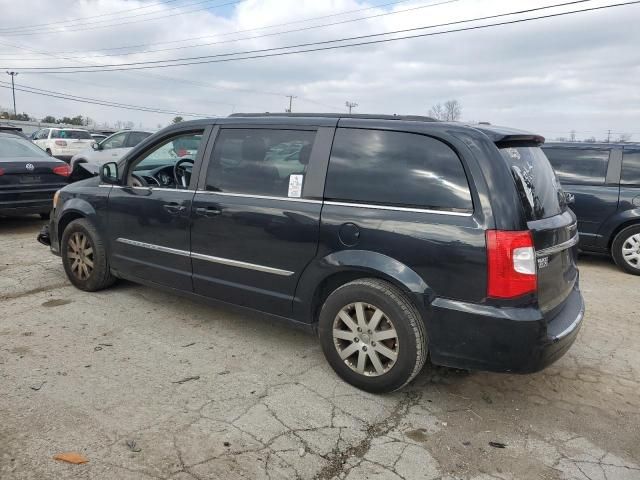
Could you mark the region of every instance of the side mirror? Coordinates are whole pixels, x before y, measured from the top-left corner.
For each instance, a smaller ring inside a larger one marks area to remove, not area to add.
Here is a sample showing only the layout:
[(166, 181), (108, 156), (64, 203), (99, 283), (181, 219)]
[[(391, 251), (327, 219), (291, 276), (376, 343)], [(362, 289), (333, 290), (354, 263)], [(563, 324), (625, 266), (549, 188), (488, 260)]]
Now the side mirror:
[(572, 194), (568, 192), (565, 192), (565, 197), (566, 203), (569, 207), (570, 206), (575, 204), (575, 196)]
[(119, 184), (118, 170), (118, 166), (116, 162), (109, 162), (101, 166), (100, 171), (100, 177), (101, 181), (107, 184)]
[(97, 151), (98, 150), (100, 150), (100, 144), (96, 142), (92, 144), (92, 148)]

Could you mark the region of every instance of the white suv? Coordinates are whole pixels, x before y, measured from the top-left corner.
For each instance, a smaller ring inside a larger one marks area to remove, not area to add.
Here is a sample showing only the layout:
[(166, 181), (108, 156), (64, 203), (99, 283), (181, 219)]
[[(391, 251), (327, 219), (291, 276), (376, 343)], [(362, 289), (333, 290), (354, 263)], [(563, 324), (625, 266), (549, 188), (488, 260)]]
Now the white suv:
[(32, 135), (33, 142), (53, 157), (69, 162), (74, 155), (92, 146), (95, 142), (88, 131), (83, 129), (61, 128), (45, 128)]
[(91, 163), (95, 165), (101, 165), (108, 162), (118, 161), (126, 153), (145, 139), (150, 136), (154, 132), (138, 130), (127, 130), (117, 132), (97, 143), (93, 145), (93, 149), (87, 149), (75, 155), (70, 161), (70, 165), (73, 171), (77, 163)]

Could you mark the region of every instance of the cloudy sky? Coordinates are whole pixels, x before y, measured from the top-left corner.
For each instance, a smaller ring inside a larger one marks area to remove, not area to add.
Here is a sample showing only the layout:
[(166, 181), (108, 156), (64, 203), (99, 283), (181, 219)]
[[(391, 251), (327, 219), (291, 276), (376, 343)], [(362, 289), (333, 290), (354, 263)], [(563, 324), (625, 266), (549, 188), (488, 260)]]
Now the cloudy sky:
[[(132, 71), (81, 73), (44, 73), (28, 67), (84, 67), (199, 57), (291, 46), (429, 26), (557, 4), (566, 0), (187, 0), (0, 0), (0, 72), (10, 69), (18, 71), (17, 85), (87, 98), (176, 112), (226, 116), (232, 112), (283, 111), (288, 105), (287, 95), (294, 95), (293, 112), (345, 111), (345, 100), (357, 102), (356, 113), (426, 114), (434, 103), (457, 98), (463, 106), (463, 120), (484, 121), (536, 131), (550, 138), (566, 136), (574, 129), (578, 138), (605, 138), (607, 131), (632, 134), (640, 142), (640, 4), (496, 27), (338, 49), (261, 58)], [(76, 102), (17, 91), (17, 109), (37, 117), (86, 115), (99, 122), (131, 121), (152, 128), (169, 123), (173, 114), (143, 112)], [(629, 0), (593, 0), (529, 13), (369, 38), (386, 39), (506, 21), (623, 2)], [(11, 91), (0, 87), (0, 106), (11, 107)], [(212, 60), (238, 58), (230, 54)], [(0, 81), (11, 81), (6, 74)]]

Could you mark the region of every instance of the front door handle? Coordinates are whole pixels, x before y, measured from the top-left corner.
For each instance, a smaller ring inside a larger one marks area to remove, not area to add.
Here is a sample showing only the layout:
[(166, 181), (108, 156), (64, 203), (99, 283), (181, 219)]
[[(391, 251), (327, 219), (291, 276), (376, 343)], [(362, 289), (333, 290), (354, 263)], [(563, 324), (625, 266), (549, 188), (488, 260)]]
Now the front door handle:
[(222, 212), (220, 208), (212, 207), (199, 207), (195, 209), (196, 214), (202, 216), (209, 217), (213, 217), (221, 214)]
[(164, 204), (163, 207), (165, 210), (171, 214), (177, 214), (186, 210), (186, 207), (180, 205), (176, 203), (172, 203), (168, 204)]

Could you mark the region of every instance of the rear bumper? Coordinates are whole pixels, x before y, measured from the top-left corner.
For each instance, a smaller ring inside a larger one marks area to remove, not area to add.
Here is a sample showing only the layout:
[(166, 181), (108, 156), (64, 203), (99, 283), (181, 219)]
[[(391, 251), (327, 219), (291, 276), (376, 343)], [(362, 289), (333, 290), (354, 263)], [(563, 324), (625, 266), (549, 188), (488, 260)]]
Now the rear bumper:
[(433, 311), (427, 330), (429, 334), (432, 363), (458, 368), (499, 372), (528, 373), (539, 371), (562, 357), (575, 341), (584, 316), (584, 302), (577, 284), (561, 306), (546, 316), (537, 308), (499, 308), (436, 298), (432, 305)]
[(40, 213), (48, 213), (51, 209), (51, 198), (46, 200), (32, 200), (28, 201), (0, 203), (0, 215), (24, 215)]

